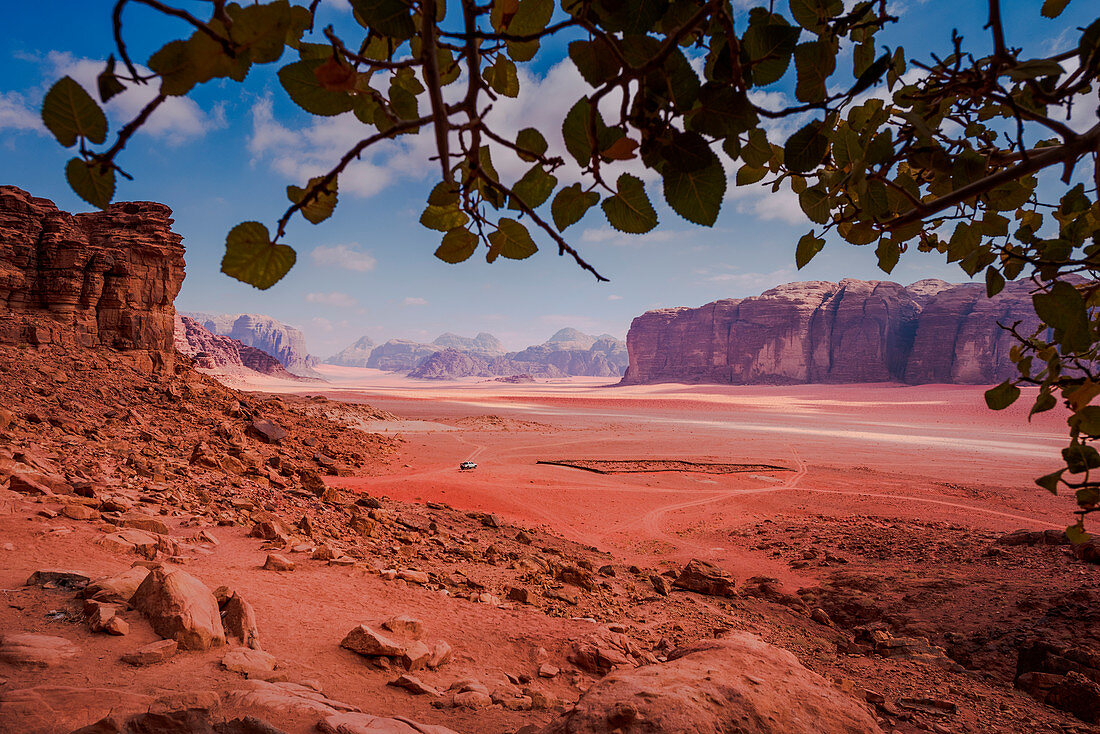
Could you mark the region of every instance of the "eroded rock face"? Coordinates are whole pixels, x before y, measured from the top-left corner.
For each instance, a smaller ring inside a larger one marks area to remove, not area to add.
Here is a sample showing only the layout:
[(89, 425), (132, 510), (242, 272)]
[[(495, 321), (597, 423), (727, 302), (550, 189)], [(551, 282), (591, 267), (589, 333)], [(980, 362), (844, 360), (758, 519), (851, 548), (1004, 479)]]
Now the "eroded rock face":
[(229, 337), (273, 357), (291, 373), (298, 376), (317, 377), (313, 369), (318, 363), (317, 359), (307, 352), (304, 334), (300, 330), (264, 315), (256, 314), (226, 314), (216, 315), (196, 313), (183, 314), (193, 319), (205, 329), (216, 335)]
[(155, 631), (164, 638), (175, 640), (181, 649), (202, 650), (225, 644), (226, 638), (217, 601), (209, 589), (198, 579), (179, 569), (167, 570), (161, 567), (152, 569), (136, 590), (129, 603), (146, 617)]
[(275, 358), (260, 349), (245, 344), (239, 340), (213, 333), (194, 319), (187, 316), (177, 316), (174, 325), (174, 345), (180, 353), (192, 358), (197, 368), (218, 374), (245, 374), (247, 370), (271, 376), (291, 379), (295, 377)]
[(602, 734), (613, 731), (622, 734), (641, 734), (645, 732), (691, 732), (702, 734), (737, 732), (744, 734), (880, 734), (880, 730), (867, 710), (816, 674), (803, 667), (791, 653), (768, 644), (748, 633), (737, 633), (723, 639), (702, 641), (671, 652), (667, 663), (616, 670), (592, 686), (573, 708), (541, 730), (541, 734)]
[(1025, 329), (1036, 324), (1026, 284), (1010, 284), (994, 299), (985, 298), (984, 286), (975, 284), (953, 285), (936, 280), (923, 280), (906, 287), (890, 282), (846, 279), (838, 283), (815, 281), (781, 285), (753, 298), (720, 300), (697, 308), (672, 308), (648, 312), (633, 320), (627, 339), (629, 362), (623, 384), (676, 381), (733, 384), (849, 383), (894, 381), (915, 384), (934, 382), (976, 384), (997, 382), (1015, 372), (1007, 353), (1013, 338), (997, 324), (1022, 321)]
[(51, 201), (35, 197), (13, 186), (0, 186), (0, 344), (56, 344), (66, 347), (107, 347), (133, 352), (138, 364), (148, 369), (170, 369), (174, 365), (173, 326), (175, 312), (172, 304), (185, 276), (181, 237), (172, 231), (171, 209), (161, 204), (149, 202), (117, 203), (102, 211), (73, 215), (60, 211)]

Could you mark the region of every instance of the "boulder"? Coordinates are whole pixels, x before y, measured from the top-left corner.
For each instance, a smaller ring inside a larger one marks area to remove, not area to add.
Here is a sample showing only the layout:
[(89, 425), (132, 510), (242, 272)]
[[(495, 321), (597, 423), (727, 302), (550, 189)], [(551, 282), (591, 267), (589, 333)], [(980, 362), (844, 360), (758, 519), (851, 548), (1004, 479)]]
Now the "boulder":
[(222, 705), (228, 709), (243, 713), (252, 713), (271, 718), (291, 717), (296, 718), (309, 717), (314, 721), (319, 717), (327, 717), (343, 712), (359, 712), (358, 707), (330, 699), (314, 689), (298, 684), (287, 682), (271, 682), (259, 680), (242, 681), (242, 688), (228, 692), (223, 696)]
[(265, 443), (272, 444), (279, 444), (288, 434), (286, 430), (276, 423), (267, 419), (259, 419), (252, 422), (249, 428), (250, 432)]
[(361, 655), (371, 657), (378, 656), (399, 657), (405, 653), (406, 643), (398, 638), (385, 635), (365, 624), (361, 624), (349, 632), (341, 642), (340, 646)]
[(670, 652), (669, 662), (615, 671), (592, 686), (571, 709), (542, 729), (540, 734), (650, 734), (658, 732), (688, 732), (704, 734), (882, 734), (866, 707), (845, 695), (820, 676), (804, 668), (790, 652), (773, 646), (748, 633), (737, 633), (723, 639), (706, 640)]
[(219, 604), (221, 611), (222, 623), (227, 639), (232, 639), (238, 642), (243, 646), (255, 649), (261, 649), (258, 637), (258, 628), (253, 607), (238, 592), (229, 592)]
[(85, 598), (97, 601), (112, 603), (121, 603), (128, 602), (149, 573), (149, 568), (142, 566), (134, 566), (118, 574), (99, 578), (92, 581), (84, 588), (83, 594)]
[(52, 569), (41, 569), (36, 571), (27, 579), (26, 586), (48, 586), (56, 588), (75, 589), (84, 589), (89, 583), (91, 579), (88, 575), (76, 571)]
[(326, 734), (458, 734), (452, 730), (443, 726), (423, 724), (403, 717), (392, 718), (380, 717), (362, 713), (344, 713), (328, 716), (317, 724), (317, 728)]
[(714, 596), (731, 597), (736, 595), (736, 583), (734, 578), (723, 570), (712, 564), (694, 558), (687, 564), (673, 583), (673, 586), (702, 594)]
[(276, 667), (276, 660), (274, 656), (262, 651), (244, 647), (231, 648), (223, 657), (222, 665), (228, 670), (240, 673), (249, 678), (267, 679)]
[(202, 650), (225, 644), (225, 635), (217, 603), (212, 593), (200, 580), (181, 570), (158, 567), (151, 570), (128, 603), (147, 618), (155, 631), (164, 638), (176, 640), (182, 649)]
[(154, 642), (140, 647), (136, 650), (121, 656), (121, 661), (134, 666), (146, 666), (166, 661), (176, 654), (179, 644), (174, 640), (169, 639)]
[(268, 555), (263, 567), (265, 570), (282, 571), (293, 571), (295, 567), (294, 562), (282, 555), (273, 553)]
[(39, 667), (54, 667), (77, 655), (78, 647), (68, 640), (60, 637), (26, 633), (4, 635), (0, 640), (0, 661), (16, 666)]

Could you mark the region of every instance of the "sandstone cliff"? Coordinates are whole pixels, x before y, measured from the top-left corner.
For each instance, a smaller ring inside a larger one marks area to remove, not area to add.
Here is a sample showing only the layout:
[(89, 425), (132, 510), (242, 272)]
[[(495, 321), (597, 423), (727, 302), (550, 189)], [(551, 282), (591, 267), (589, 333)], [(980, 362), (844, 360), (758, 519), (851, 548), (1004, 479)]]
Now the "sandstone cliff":
[(193, 360), (196, 368), (212, 374), (239, 377), (257, 374), (288, 379), (297, 379), (277, 359), (262, 351), (234, 339), (212, 333), (192, 318), (178, 315), (175, 322), (175, 346), (177, 351)]
[(697, 308), (673, 308), (648, 312), (634, 319), (626, 340), (630, 358), (623, 384), (676, 381), (734, 384), (844, 383), (894, 381), (916, 384), (934, 382), (978, 384), (999, 382), (1015, 370), (1007, 355), (1013, 338), (997, 325), (1023, 321), (1028, 326), (1036, 324), (1026, 283), (1011, 283), (996, 298), (986, 299), (983, 286), (975, 284), (953, 285), (936, 280), (920, 281), (906, 288), (893, 282), (848, 280), (835, 283), (816, 281), (782, 285), (753, 298), (720, 300)]
[(366, 367), (375, 344), (369, 336), (364, 336), (341, 351), (325, 360), (325, 363), (340, 366), (361, 368)]
[(429, 379), (454, 379), (473, 376), (488, 377), (523, 375), (545, 378), (558, 378), (574, 376), (617, 377), (622, 375), (627, 363), (626, 343), (605, 335), (598, 337), (587, 335), (573, 329), (563, 329), (543, 344), (529, 347), (521, 352), (512, 352), (496, 357), (453, 349), (438, 351), (421, 360), (415, 368), (407, 374), (411, 377)]
[(290, 372), (298, 376), (320, 377), (313, 369), (319, 361), (307, 352), (304, 334), (298, 329), (261, 314), (226, 314), (216, 315), (191, 313), (186, 315), (192, 317), (210, 332), (235, 339), (249, 346), (254, 347), (276, 358)]
[(0, 186), (0, 343), (37, 345), (54, 344), (64, 347), (108, 347), (127, 352), (137, 366), (147, 370), (171, 368), (174, 363), (173, 333), (174, 301), (185, 275), (181, 237), (172, 231), (171, 209), (161, 204), (146, 202), (117, 203), (102, 211), (73, 215), (60, 211), (51, 201), (35, 197), (13, 186)]

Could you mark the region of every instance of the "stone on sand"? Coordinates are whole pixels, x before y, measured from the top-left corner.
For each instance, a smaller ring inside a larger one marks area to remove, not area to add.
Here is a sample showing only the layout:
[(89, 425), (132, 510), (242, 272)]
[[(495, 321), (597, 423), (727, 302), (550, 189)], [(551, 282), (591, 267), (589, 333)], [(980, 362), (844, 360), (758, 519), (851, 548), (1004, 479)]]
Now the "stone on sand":
[(217, 602), (209, 589), (195, 577), (179, 569), (168, 570), (162, 567), (153, 568), (130, 600), (130, 605), (142, 613), (149, 621), (155, 631), (164, 638), (177, 640), (181, 649), (202, 650), (225, 644), (225, 635)]

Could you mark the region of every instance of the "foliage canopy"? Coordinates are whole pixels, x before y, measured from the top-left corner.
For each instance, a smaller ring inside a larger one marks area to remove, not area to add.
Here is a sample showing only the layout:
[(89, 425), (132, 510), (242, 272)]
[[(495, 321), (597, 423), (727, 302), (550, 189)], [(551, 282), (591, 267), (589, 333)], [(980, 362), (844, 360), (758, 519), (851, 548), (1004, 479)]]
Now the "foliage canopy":
[[(886, 0), (863, 0), (846, 9), (842, 0), (762, 0), (742, 17), (727, 0), (455, 0), (348, 0), (361, 30), (351, 36), (313, 27), (319, 0), (304, 5), (268, 0), (243, 5), (212, 0), (208, 19), (163, 0), (116, 0), (113, 12), (116, 51), (97, 80), (103, 102), (132, 84), (159, 84), (159, 93), (107, 146), (107, 122), (99, 104), (68, 76), (55, 83), (43, 102), (43, 122), (64, 147), (78, 147), (65, 172), (76, 193), (101, 208), (113, 197), (119, 157), (128, 141), (164, 101), (214, 79), (243, 80), (253, 66), (279, 62), (278, 79), (291, 101), (317, 117), (352, 113), (363, 125), (363, 136), (323, 175), (286, 190), (290, 204), (272, 230), (258, 222), (241, 222), (227, 236), (223, 272), (262, 289), (274, 285), (294, 264), (295, 252), (281, 240), (295, 213), (315, 225), (333, 214), (341, 173), (369, 147), (425, 129), (433, 133), (439, 176), (419, 221), (442, 235), (436, 257), (457, 264), (485, 246), (487, 260), (527, 258), (537, 251), (532, 226), (599, 280), (605, 279), (566, 239), (564, 232), (598, 204), (612, 227), (626, 233), (645, 233), (659, 222), (643, 181), (618, 165), (634, 159), (659, 176), (668, 207), (689, 221), (708, 227), (718, 218), (732, 164), (735, 184), (791, 188), (814, 228), (799, 240), (794, 255), (799, 268), (813, 259), (831, 232), (853, 245), (873, 245), (880, 268), (889, 273), (907, 249), (940, 252), (971, 276), (983, 274), (990, 297), (1011, 280), (1030, 277), (1040, 329), (1004, 324), (1019, 339), (1011, 354), (1020, 375), (986, 393), (988, 406), (1002, 410), (1020, 397), (1020, 384), (1039, 386), (1031, 414), (1052, 409), (1060, 396), (1072, 412), (1064, 468), (1037, 480), (1041, 487), (1075, 491), (1081, 518), (1100, 507), (1100, 454), (1092, 444), (1100, 435), (1100, 372), (1097, 368), (1100, 246), (1099, 167), (1100, 123), (1079, 131), (1063, 122), (1076, 105), (1096, 109), (1100, 61), (1100, 20), (1093, 20), (1047, 56), (1028, 59), (1004, 37), (1000, 0), (988, 0), (990, 52), (974, 53), (955, 32), (950, 55), (913, 61), (902, 48), (878, 48), (876, 37), (892, 21)], [(494, 130), (493, 102), (520, 94), (518, 65), (536, 58), (546, 40), (569, 39), (568, 56), (591, 89), (582, 99), (564, 101), (561, 130), (524, 129), (513, 139)], [(152, 54), (143, 75), (127, 50), (121, 18), (128, 4), (141, 4), (180, 20), (189, 31)], [(492, 156), (510, 155), (531, 166), (516, 182), (499, 177)], [(793, 90), (796, 104), (775, 109), (756, 92), (776, 83)], [(581, 174), (565, 176), (567, 160), (552, 153), (547, 138), (562, 141)], [(796, 132), (777, 140), (766, 123), (785, 117), (797, 122)], [(1057, 18), (1071, 0), (1044, 0), (1040, 15)], [(1076, 543), (1088, 538), (1080, 521), (1069, 529)]]

